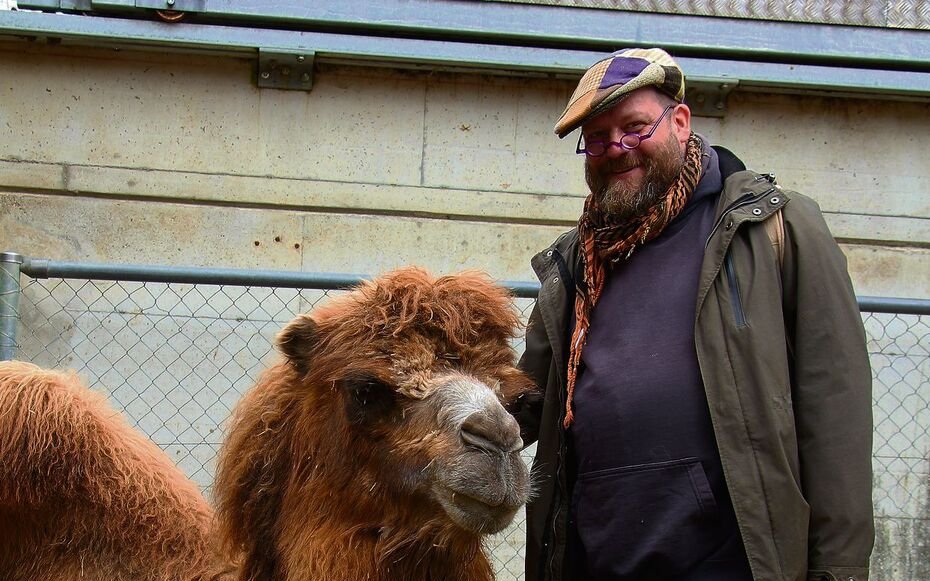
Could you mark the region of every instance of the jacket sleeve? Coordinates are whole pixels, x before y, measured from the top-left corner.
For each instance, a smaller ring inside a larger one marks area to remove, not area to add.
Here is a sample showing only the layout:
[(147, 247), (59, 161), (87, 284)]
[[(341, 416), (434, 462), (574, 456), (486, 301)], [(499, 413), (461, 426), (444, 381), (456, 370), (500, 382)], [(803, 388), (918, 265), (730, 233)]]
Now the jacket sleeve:
[(803, 494), (810, 506), (808, 558), (808, 581), (867, 581), (869, 561), (874, 539), (872, 499), (872, 422), (871, 373), (862, 320), (849, 276), (845, 257), (830, 233), (817, 203), (803, 196), (792, 194), (792, 202), (785, 207), (786, 238), (783, 274), (785, 319), (790, 351), (793, 355), (792, 396), (798, 443)]
[(549, 375), (552, 365), (552, 349), (542, 321), (537, 302), (532, 311), (529, 320), (525, 337), (525, 350), (518, 364), (519, 368), (530, 375), (536, 385), (536, 390), (525, 394), (511, 405), (509, 410), (517, 420), (521, 429), (521, 436), (526, 447), (537, 441), (544, 399), (544, 392), (549, 380)]

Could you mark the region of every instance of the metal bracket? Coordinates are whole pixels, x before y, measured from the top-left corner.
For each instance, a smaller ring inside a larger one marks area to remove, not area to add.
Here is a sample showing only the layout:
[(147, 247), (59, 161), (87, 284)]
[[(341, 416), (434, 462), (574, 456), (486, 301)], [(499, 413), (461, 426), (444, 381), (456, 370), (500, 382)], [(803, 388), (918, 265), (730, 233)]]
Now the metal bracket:
[(259, 48), (259, 56), (257, 74), (257, 85), (261, 88), (300, 90), (308, 91), (312, 88), (313, 80), (313, 67), (316, 53), (310, 51), (300, 54), (276, 52)]
[(164, 11), (168, 10), (177, 12), (192, 13), (201, 13), (206, 11), (206, 0), (134, 0), (135, 7), (140, 8)]
[(695, 116), (716, 117), (724, 117), (727, 111), (727, 98), (729, 94), (738, 84), (739, 80), (697, 80), (687, 79), (686, 84), (686, 96), (685, 101)]

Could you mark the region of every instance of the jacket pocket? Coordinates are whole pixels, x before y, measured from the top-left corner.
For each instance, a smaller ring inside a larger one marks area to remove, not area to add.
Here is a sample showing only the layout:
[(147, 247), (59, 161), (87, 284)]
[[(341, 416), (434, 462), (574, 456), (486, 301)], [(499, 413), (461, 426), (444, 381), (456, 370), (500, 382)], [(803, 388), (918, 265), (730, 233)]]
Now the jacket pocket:
[(719, 543), (719, 518), (715, 500), (701, 463), (695, 457), (680, 460), (618, 468), (579, 474), (573, 496), (577, 529), (587, 557), (588, 574), (595, 579), (611, 579), (617, 577), (642, 578), (674, 578), (709, 556)]
[(736, 273), (731, 253), (728, 251), (725, 257), (725, 268), (731, 303), (735, 320), (737, 327), (743, 327), (747, 325), (743, 307)]

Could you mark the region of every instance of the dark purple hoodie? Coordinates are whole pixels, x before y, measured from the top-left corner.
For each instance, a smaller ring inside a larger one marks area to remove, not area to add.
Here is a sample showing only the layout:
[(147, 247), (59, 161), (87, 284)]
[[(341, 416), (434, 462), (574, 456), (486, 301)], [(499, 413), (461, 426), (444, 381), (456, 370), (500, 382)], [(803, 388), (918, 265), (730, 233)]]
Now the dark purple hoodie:
[(698, 280), (705, 242), (711, 230), (722, 181), (716, 152), (704, 143), (704, 173), (689, 203), (664, 232), (610, 269), (602, 296), (594, 309), (573, 401), (574, 421), (569, 431), (572, 495), (567, 570), (571, 579), (658, 581), (752, 581), (725, 482), (694, 346), (694, 322)]

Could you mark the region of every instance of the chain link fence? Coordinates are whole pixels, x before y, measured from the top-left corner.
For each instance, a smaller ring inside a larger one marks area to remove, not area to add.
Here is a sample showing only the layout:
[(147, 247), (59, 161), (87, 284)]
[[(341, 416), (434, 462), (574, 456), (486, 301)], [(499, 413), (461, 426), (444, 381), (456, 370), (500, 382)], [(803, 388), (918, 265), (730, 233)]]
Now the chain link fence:
[[(223, 439), (223, 425), (241, 394), (255, 382), (260, 372), (276, 358), (272, 345), (275, 334), (297, 314), (311, 310), (354, 279), (294, 274), (287, 280), (262, 280), (261, 273), (219, 273), (213, 282), (182, 282), (186, 279), (209, 278), (209, 273), (165, 269), (143, 276), (129, 275), (123, 280), (103, 280), (122, 276), (118, 271), (100, 278), (63, 275), (44, 278), (20, 277), (18, 265), (0, 260), (0, 359), (19, 358), (46, 367), (76, 369), (93, 387), (106, 392), (115, 406), (123, 410), (131, 423), (151, 437), (210, 496), (218, 447)], [(895, 523), (921, 524), (920, 530), (930, 530), (928, 455), (930, 448), (930, 315), (863, 311), (873, 368), (875, 501), (876, 517)], [(489, 546), (499, 580), (523, 579), (525, 520), (521, 513), (510, 528), (490, 539)], [(881, 551), (893, 552), (895, 538), (884, 538), (880, 527), (875, 559), (876, 579), (908, 579)], [(533, 305), (533, 286), (517, 288), (517, 305), (526, 319)], [(895, 309), (879, 299), (877, 311)], [(881, 575), (882, 559), (887, 559), (888, 576)], [(930, 313), (930, 302), (920, 301), (924, 313)], [(523, 351), (521, 338), (514, 343), (517, 354)], [(534, 450), (531, 446), (524, 459), (529, 463)], [(917, 540), (930, 545), (930, 537)]]

